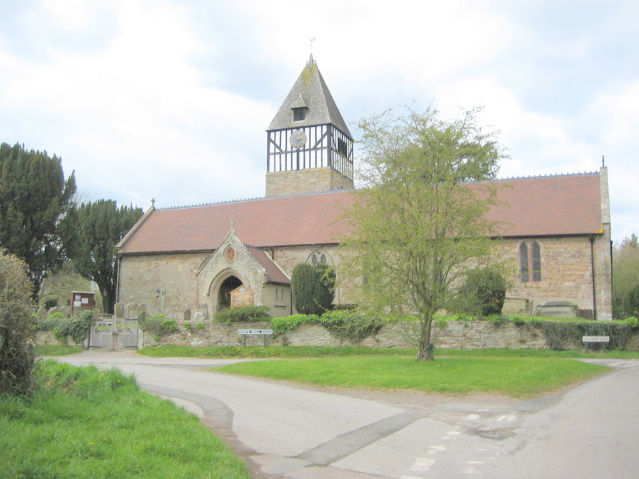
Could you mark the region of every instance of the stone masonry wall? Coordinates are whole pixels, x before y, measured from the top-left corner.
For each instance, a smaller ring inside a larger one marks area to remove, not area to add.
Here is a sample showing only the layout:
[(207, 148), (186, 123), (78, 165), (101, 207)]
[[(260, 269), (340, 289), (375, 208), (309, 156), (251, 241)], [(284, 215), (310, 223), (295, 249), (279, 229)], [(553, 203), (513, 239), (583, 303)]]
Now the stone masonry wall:
[[(536, 306), (545, 301), (568, 301), (587, 311), (593, 311), (591, 259), (591, 245), (588, 237), (567, 237), (563, 238), (529, 238), (500, 240), (495, 242), (496, 253), (507, 263), (510, 279), (507, 297), (513, 299), (519, 298), (523, 304), (527, 304), (530, 312), (534, 314)], [(131, 303), (145, 305), (149, 315), (163, 313), (170, 317), (181, 319), (187, 309), (195, 315), (199, 305), (209, 308), (209, 315), (213, 314), (206, 291), (199, 291), (197, 273), (208, 253), (181, 254), (126, 256), (122, 258), (119, 281), (120, 303), (125, 305)], [(307, 261), (314, 251), (321, 250), (333, 266), (339, 267), (339, 259), (336, 245), (310, 245), (303, 246), (268, 248), (267, 252), (290, 277), (296, 264)], [(611, 319), (611, 292), (609, 262), (606, 258), (606, 245), (597, 237), (594, 246), (598, 303), (597, 310), (599, 319)], [(522, 240), (530, 243), (534, 240), (540, 244), (542, 281), (521, 283), (519, 273), (519, 245)], [(335, 303), (357, 302), (357, 293), (348, 298), (348, 288), (343, 287), (336, 292)]]
[(193, 253), (191, 254), (173, 254), (134, 256), (124, 256), (121, 261), (118, 285), (119, 294), (118, 303), (125, 305), (130, 303), (146, 305), (147, 315), (164, 314), (169, 317), (183, 318), (185, 310), (197, 311), (197, 272), (203, 260), (210, 255), (206, 253)]
[[(530, 324), (519, 325), (512, 323), (494, 324), (487, 321), (450, 321), (443, 327), (433, 324), (432, 341), (437, 348), (446, 349), (517, 348), (548, 349), (543, 330)], [(163, 345), (175, 345), (195, 347), (234, 346), (239, 347), (243, 346), (243, 337), (237, 334), (237, 329), (271, 329), (271, 323), (265, 322), (233, 323), (229, 325), (215, 322), (206, 321), (202, 330), (194, 326), (189, 331), (181, 327), (177, 333), (159, 338), (144, 333), (143, 341), (144, 347)], [(333, 335), (319, 323), (301, 324), (297, 329), (280, 334), (266, 337), (267, 344), (279, 346), (320, 346), (335, 347), (349, 344), (348, 342)], [(360, 345), (365, 347), (407, 348), (411, 347), (404, 331), (408, 323), (396, 323), (384, 326), (376, 336), (365, 339)], [(626, 349), (639, 350), (639, 331), (634, 330), (627, 341)], [(258, 335), (247, 336), (247, 346), (264, 346), (264, 336)], [(573, 344), (570, 349), (580, 349), (582, 344)]]
[(316, 168), (292, 171), (284, 171), (267, 173), (266, 180), (266, 197), (283, 196), (337, 190), (354, 188), (353, 182), (344, 176), (336, 172), (331, 167), (325, 167), (321, 168)]
[[(529, 299), (532, 303), (532, 312), (538, 304), (548, 301), (568, 301), (577, 305), (581, 309), (593, 311), (590, 240), (586, 237), (566, 237), (564, 238), (525, 238), (518, 240), (502, 240), (497, 243), (498, 255), (507, 262), (510, 269), (513, 273), (512, 282), (507, 293), (507, 297)], [(521, 282), (519, 271), (519, 245), (523, 240), (529, 244), (535, 241), (540, 245), (541, 261), (541, 282)]]

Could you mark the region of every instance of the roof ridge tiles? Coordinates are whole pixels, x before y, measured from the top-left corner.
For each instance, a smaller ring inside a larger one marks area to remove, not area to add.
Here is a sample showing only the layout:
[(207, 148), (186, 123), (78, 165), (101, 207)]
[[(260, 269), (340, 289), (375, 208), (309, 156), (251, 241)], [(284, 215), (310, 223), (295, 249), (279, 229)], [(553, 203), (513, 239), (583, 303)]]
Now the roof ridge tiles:
[(597, 171), (589, 171), (591, 172), (583, 171), (585, 172), (561, 173), (534, 175), (529, 175), (500, 178), (496, 178), (491, 180), (481, 181), (484, 182), (502, 181), (515, 180), (541, 178), (567, 177), (574, 176), (597, 175), (600, 173)]
[(215, 202), (189, 205), (167, 206), (169, 207), (155, 208), (155, 209), (160, 211), (167, 210), (172, 210), (192, 208), (205, 207), (221, 205), (223, 204), (238, 203), (267, 199), (268, 198), (262, 197), (254, 197), (252, 198), (248, 198), (233, 200), (227, 200)]
[(257, 197), (231, 200), (227, 200), (215, 202), (198, 204), (188, 205), (169, 206), (160, 208), (156, 207), (155, 210), (158, 211), (185, 209), (203, 207), (215, 206), (227, 204), (249, 202), (253, 201), (270, 200), (307, 196), (341, 193), (351, 192), (356, 190), (331, 190), (327, 191), (295, 194), (270, 197)]

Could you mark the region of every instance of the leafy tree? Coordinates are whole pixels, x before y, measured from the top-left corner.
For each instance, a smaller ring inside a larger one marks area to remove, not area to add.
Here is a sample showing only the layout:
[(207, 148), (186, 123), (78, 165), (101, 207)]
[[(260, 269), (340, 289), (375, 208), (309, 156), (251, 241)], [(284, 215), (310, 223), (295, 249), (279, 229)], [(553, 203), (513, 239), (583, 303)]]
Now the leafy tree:
[(492, 184), (480, 181), (494, 178), (504, 154), (495, 139), (495, 133), (485, 133), (477, 122), (478, 109), (465, 112), (461, 119), (450, 121), (439, 120), (434, 109), (419, 114), (409, 108), (406, 116), (397, 116), (392, 110), (361, 120), (359, 126), (363, 132), (362, 146), (364, 167), (361, 174), (364, 188), (358, 191), (353, 206), (344, 214), (352, 230), (343, 240), (341, 278), (346, 284), (360, 280), (362, 286), (357, 296), (360, 307), (379, 312), (395, 311), (406, 307), (419, 318), (419, 324), (410, 338), (418, 349), (418, 359), (433, 359), (430, 342), (433, 313), (449, 304), (467, 271), (474, 269), (490, 259), (491, 247), (489, 237), (498, 226), (484, 215), (497, 202), (497, 188)]
[(24, 149), (23, 145), (17, 144), (13, 147), (3, 142), (0, 146), (0, 245), (26, 262), (28, 276), (32, 283), (32, 294), (35, 298), (42, 281), (48, 271), (57, 267), (65, 261), (64, 240), (69, 228), (65, 228), (64, 218), (72, 205), (72, 200), (76, 190), (75, 178), (73, 173), (65, 181), (60, 158), (56, 156), (51, 157), (45, 152)]
[(632, 234), (629, 238), (625, 238), (620, 245), (616, 245), (613, 252), (613, 306), (615, 317), (620, 318), (625, 318), (629, 316), (639, 316), (639, 242), (636, 235)]
[(32, 373), (34, 362), (34, 353), (31, 343), (32, 337), (37, 321), (31, 313), (31, 285), (26, 274), (27, 265), (15, 256), (8, 254), (0, 248), (0, 327), (6, 328), (6, 336), (4, 345), (0, 350), (0, 393), (25, 394), (31, 390), (32, 384)]
[(294, 268), (291, 279), (291, 284), (293, 303), (298, 312), (302, 314), (321, 314), (330, 309), (334, 296), (335, 274), (334, 270), (326, 264), (319, 264), (315, 266), (306, 263), (300, 263)]
[(75, 234), (69, 249), (70, 255), (74, 262), (75, 268), (82, 276), (95, 282), (100, 289), (105, 313), (113, 313), (115, 299), (117, 275), (117, 260), (116, 245), (131, 228), (141, 217), (143, 213), (141, 208), (131, 206), (117, 207), (116, 201), (108, 200), (98, 200), (98, 202), (81, 204), (72, 214)]
[[(49, 309), (54, 306), (62, 307), (70, 304), (72, 291), (90, 291), (92, 282), (75, 271), (72, 262), (67, 262), (61, 266), (59, 270), (49, 274), (42, 282), (38, 297), (38, 306)], [(96, 308), (102, 309), (101, 299), (96, 296)]]

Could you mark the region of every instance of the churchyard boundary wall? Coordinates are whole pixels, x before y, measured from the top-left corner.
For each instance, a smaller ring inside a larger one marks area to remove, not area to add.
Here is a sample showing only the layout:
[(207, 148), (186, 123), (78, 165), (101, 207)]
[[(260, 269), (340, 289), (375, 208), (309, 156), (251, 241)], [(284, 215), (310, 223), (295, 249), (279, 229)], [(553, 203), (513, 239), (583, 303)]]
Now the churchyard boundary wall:
[[(518, 323), (510, 322), (496, 323), (489, 321), (449, 321), (432, 324), (432, 341), (436, 348), (447, 349), (518, 348), (539, 349), (550, 349), (543, 327), (537, 323)], [(200, 328), (193, 327), (191, 322), (186, 329), (181, 323), (179, 330), (174, 333), (160, 337), (141, 332), (140, 346), (145, 347), (164, 345), (174, 345), (196, 347), (234, 346), (243, 347), (243, 337), (236, 332), (240, 329), (273, 329), (270, 322), (240, 322), (228, 324), (211, 321), (200, 323)], [(274, 346), (318, 346), (335, 347), (353, 344), (342, 338), (337, 337), (319, 323), (300, 324), (296, 329), (267, 337), (267, 344)], [(400, 323), (385, 324), (376, 335), (364, 339), (359, 345), (366, 347), (393, 348), (408, 348), (412, 347), (406, 339), (405, 329), (408, 323)], [(624, 349), (639, 351), (639, 329), (633, 329), (627, 336), (624, 343)], [(264, 337), (259, 335), (247, 335), (246, 346), (264, 346)], [(582, 341), (565, 341), (561, 349), (572, 350), (583, 350)]]

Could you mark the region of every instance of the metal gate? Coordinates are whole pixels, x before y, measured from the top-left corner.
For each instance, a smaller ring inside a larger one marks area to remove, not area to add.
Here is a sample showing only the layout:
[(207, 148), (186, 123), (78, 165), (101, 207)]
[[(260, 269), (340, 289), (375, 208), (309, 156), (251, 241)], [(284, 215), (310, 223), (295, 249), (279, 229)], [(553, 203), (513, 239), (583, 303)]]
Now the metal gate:
[(102, 348), (114, 350), (116, 349), (133, 348), (137, 349), (138, 345), (138, 323), (137, 319), (126, 319), (104, 318), (94, 320), (90, 334), (90, 347), (95, 348)]

